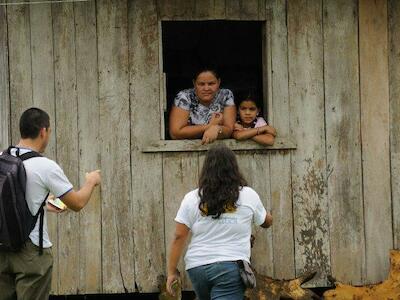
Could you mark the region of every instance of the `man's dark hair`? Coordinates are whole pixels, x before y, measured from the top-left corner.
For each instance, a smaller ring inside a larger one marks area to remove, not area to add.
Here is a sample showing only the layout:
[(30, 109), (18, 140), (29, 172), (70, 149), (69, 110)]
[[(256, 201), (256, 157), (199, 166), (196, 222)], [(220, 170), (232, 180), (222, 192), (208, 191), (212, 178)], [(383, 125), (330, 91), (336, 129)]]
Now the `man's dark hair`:
[(213, 146), (208, 150), (200, 176), (199, 183), (199, 193), (200, 199), (199, 208), (203, 215), (212, 216), (216, 219), (219, 218), (222, 213), (232, 211), (236, 209), (236, 203), (238, 199), (241, 188), (247, 185), (246, 181), (240, 172), (235, 154), (226, 146), (222, 144), (220, 145)]
[(21, 138), (29, 138), (33, 139), (38, 137), (39, 133), (42, 128), (49, 128), (50, 124), (49, 115), (44, 111), (38, 108), (32, 107), (23, 112), (19, 122)]

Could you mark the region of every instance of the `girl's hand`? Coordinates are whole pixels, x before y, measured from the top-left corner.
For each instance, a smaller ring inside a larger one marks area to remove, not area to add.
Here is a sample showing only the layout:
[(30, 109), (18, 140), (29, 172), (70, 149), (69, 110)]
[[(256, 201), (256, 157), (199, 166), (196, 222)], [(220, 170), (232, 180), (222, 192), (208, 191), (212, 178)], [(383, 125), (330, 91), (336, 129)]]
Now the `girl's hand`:
[(205, 131), (202, 138), (202, 144), (208, 144), (214, 142), (218, 137), (219, 132), (220, 130), (220, 126), (218, 125), (213, 125)]
[(221, 113), (213, 113), (209, 123), (211, 125), (222, 125), (223, 123), (223, 114)]
[(166, 284), (166, 288), (168, 293), (173, 296), (176, 296), (176, 290), (179, 284), (180, 279), (179, 274), (180, 273), (176, 273), (174, 274), (168, 275)]
[(235, 123), (234, 126), (234, 130), (236, 131), (240, 131), (244, 129), (242, 125), (238, 123)]

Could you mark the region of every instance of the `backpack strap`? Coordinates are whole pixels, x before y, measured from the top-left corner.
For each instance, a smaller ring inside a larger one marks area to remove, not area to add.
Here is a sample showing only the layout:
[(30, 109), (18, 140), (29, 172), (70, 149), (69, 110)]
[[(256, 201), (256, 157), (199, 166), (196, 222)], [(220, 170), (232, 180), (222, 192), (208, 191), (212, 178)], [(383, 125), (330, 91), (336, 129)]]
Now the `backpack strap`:
[(22, 161), (35, 157), (42, 157), (42, 155), (41, 154), (37, 152), (32, 150), (26, 153), (21, 155), (20, 152), (20, 148), (15, 146), (10, 146), (6, 149), (8, 150), (4, 150), (3, 153), (7, 153), (7, 154), (11, 155), (11, 149), (16, 149), (16, 156), (20, 158)]
[(44, 199), (38, 212), (37, 215), (39, 215), (39, 255), (42, 255), (43, 253), (43, 237), (44, 219), (44, 206), (46, 205), (46, 201), (49, 195), (49, 192)]
[(17, 148), (17, 156), (23, 161), (27, 160), (31, 158), (38, 157), (42, 157), (42, 155), (37, 152), (33, 151), (30, 151), (24, 154), (20, 155), (19, 154), (19, 148)]

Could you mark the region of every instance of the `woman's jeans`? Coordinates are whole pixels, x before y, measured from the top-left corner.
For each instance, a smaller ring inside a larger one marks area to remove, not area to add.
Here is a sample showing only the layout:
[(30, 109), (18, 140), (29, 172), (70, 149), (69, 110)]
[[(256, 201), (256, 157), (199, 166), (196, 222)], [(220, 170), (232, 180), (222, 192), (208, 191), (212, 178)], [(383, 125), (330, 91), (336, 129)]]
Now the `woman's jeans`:
[(198, 300), (208, 300), (212, 299), (225, 300), (243, 300), (245, 288), (242, 282), (239, 272), (239, 265), (235, 262), (217, 262), (189, 269), (187, 272), (191, 281)]

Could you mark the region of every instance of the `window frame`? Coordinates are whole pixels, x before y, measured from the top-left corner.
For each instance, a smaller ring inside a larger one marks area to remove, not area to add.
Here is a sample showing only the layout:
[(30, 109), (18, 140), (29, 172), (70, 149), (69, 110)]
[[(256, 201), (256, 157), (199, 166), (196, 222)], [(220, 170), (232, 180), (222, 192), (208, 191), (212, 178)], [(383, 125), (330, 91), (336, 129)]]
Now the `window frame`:
[[(159, 18), (158, 22), (159, 52), (159, 85), (160, 129), (160, 139), (149, 142), (142, 147), (141, 151), (145, 153), (166, 152), (198, 152), (207, 151), (211, 145), (201, 145), (201, 139), (165, 140), (165, 120), (164, 115), (167, 109), (166, 88), (166, 75), (163, 71), (163, 55), (162, 32), (162, 21), (195, 21), (197, 20), (184, 19)], [(268, 70), (271, 70), (271, 53), (269, 37), (270, 36), (267, 32), (267, 18), (260, 20), (245, 20), (248, 21), (261, 21), (266, 23), (266, 26), (263, 26), (263, 39), (262, 43), (263, 53), (262, 59), (263, 63), (262, 69), (263, 81), (263, 109), (268, 112), (263, 115), (269, 123), (273, 119), (272, 108), (270, 99), (272, 98), (271, 89), (272, 84)], [(262, 150), (292, 150), (297, 148), (296, 143), (292, 136), (279, 136), (279, 129), (277, 127), (278, 135), (273, 146), (263, 146), (251, 140), (242, 141), (238, 141), (232, 138), (228, 139), (218, 140), (213, 143), (223, 143), (235, 151)]]

